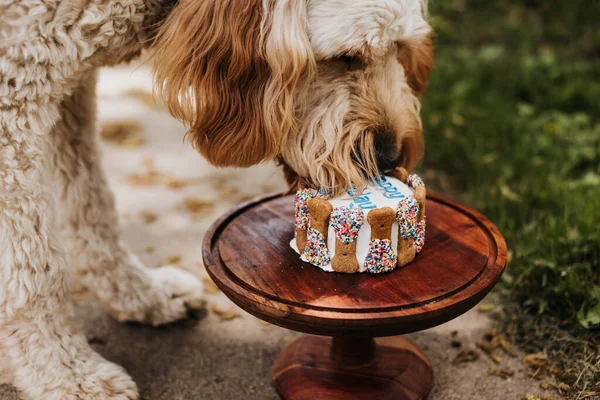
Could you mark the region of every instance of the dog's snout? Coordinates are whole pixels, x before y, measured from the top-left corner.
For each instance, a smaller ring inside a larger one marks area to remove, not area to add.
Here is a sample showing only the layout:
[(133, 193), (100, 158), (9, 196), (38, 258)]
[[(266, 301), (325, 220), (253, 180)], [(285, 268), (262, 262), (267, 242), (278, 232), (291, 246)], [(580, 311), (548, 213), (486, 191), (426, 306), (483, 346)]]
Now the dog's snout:
[(387, 132), (376, 134), (374, 143), (377, 165), (380, 172), (386, 172), (392, 170), (397, 167), (400, 162), (401, 157), (399, 149), (394, 136)]

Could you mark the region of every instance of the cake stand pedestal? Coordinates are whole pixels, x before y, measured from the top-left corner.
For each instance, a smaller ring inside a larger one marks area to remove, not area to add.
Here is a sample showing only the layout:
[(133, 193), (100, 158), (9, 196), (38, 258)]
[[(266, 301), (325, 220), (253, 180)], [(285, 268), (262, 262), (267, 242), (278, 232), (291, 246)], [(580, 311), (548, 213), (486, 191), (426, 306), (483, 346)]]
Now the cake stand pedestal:
[(433, 369), (427, 357), (407, 340), (401, 337), (388, 337), (427, 329), (456, 318), (474, 306), (491, 290), (502, 274), (506, 260), (506, 245), (497, 228), (478, 212), (437, 195), (427, 196), (427, 226), (425, 247), (409, 265), (386, 274), (374, 276), (367, 273), (348, 275), (325, 272), (300, 260), (289, 244), (293, 236), (294, 209), (293, 196), (271, 195), (246, 202), (214, 223), (203, 242), (203, 258), (208, 273), (221, 290), (236, 304), (251, 314), (275, 325), (310, 334), (301, 337), (282, 351), (274, 365), (273, 380), (278, 393), (286, 400), (421, 399), (429, 393), (433, 385)]

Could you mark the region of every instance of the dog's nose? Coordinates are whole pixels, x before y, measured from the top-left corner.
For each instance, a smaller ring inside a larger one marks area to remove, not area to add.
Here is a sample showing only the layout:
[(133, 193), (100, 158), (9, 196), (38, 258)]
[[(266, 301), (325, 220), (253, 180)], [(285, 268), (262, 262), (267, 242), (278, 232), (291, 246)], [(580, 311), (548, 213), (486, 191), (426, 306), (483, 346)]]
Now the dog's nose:
[(396, 168), (400, 162), (401, 158), (400, 152), (396, 144), (394, 139), (387, 135), (383, 137), (376, 137), (375, 144), (375, 148), (377, 164), (379, 171), (383, 173), (392, 170)]

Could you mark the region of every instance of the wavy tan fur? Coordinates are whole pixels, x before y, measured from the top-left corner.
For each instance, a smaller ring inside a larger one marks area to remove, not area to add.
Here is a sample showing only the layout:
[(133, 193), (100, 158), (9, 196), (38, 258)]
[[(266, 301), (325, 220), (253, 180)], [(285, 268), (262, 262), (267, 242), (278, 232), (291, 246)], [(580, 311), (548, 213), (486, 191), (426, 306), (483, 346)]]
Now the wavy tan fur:
[[(300, 180), (332, 193), (342, 193), (353, 185), (361, 186), (380, 174), (375, 146), (384, 135), (398, 153), (398, 163), (410, 170), (418, 164), (423, 154), (422, 128), (420, 124), (418, 95), (424, 90), (433, 61), (429, 36), (431, 31), (421, 2), (417, 0), (368, 0), (364, 2), (337, 0), (294, 1), (290, 0), (181, 0), (164, 23), (156, 40), (155, 61), (156, 88), (173, 114), (189, 126), (188, 138), (214, 165), (243, 167), (276, 158)], [(355, 66), (347, 66), (343, 57), (356, 59)]]

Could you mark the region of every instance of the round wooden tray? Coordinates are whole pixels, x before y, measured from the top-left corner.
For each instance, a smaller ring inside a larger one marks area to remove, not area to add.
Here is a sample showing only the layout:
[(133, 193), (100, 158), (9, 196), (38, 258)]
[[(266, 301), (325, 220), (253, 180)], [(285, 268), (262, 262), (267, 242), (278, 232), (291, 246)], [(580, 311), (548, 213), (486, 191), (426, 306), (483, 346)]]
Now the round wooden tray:
[(502, 236), (494, 225), (478, 212), (438, 195), (427, 196), (427, 228), (424, 248), (409, 265), (382, 275), (329, 273), (302, 261), (289, 245), (293, 235), (294, 212), (293, 197), (278, 194), (255, 199), (240, 206), (214, 223), (204, 239), (203, 256), (208, 273), (222, 291), (233, 301), (248, 312), (271, 323), (293, 330), (320, 335), (377, 337), (403, 334), (430, 328), (455, 318), (474, 306), (488, 293), (501, 276), (506, 260), (506, 246)]

